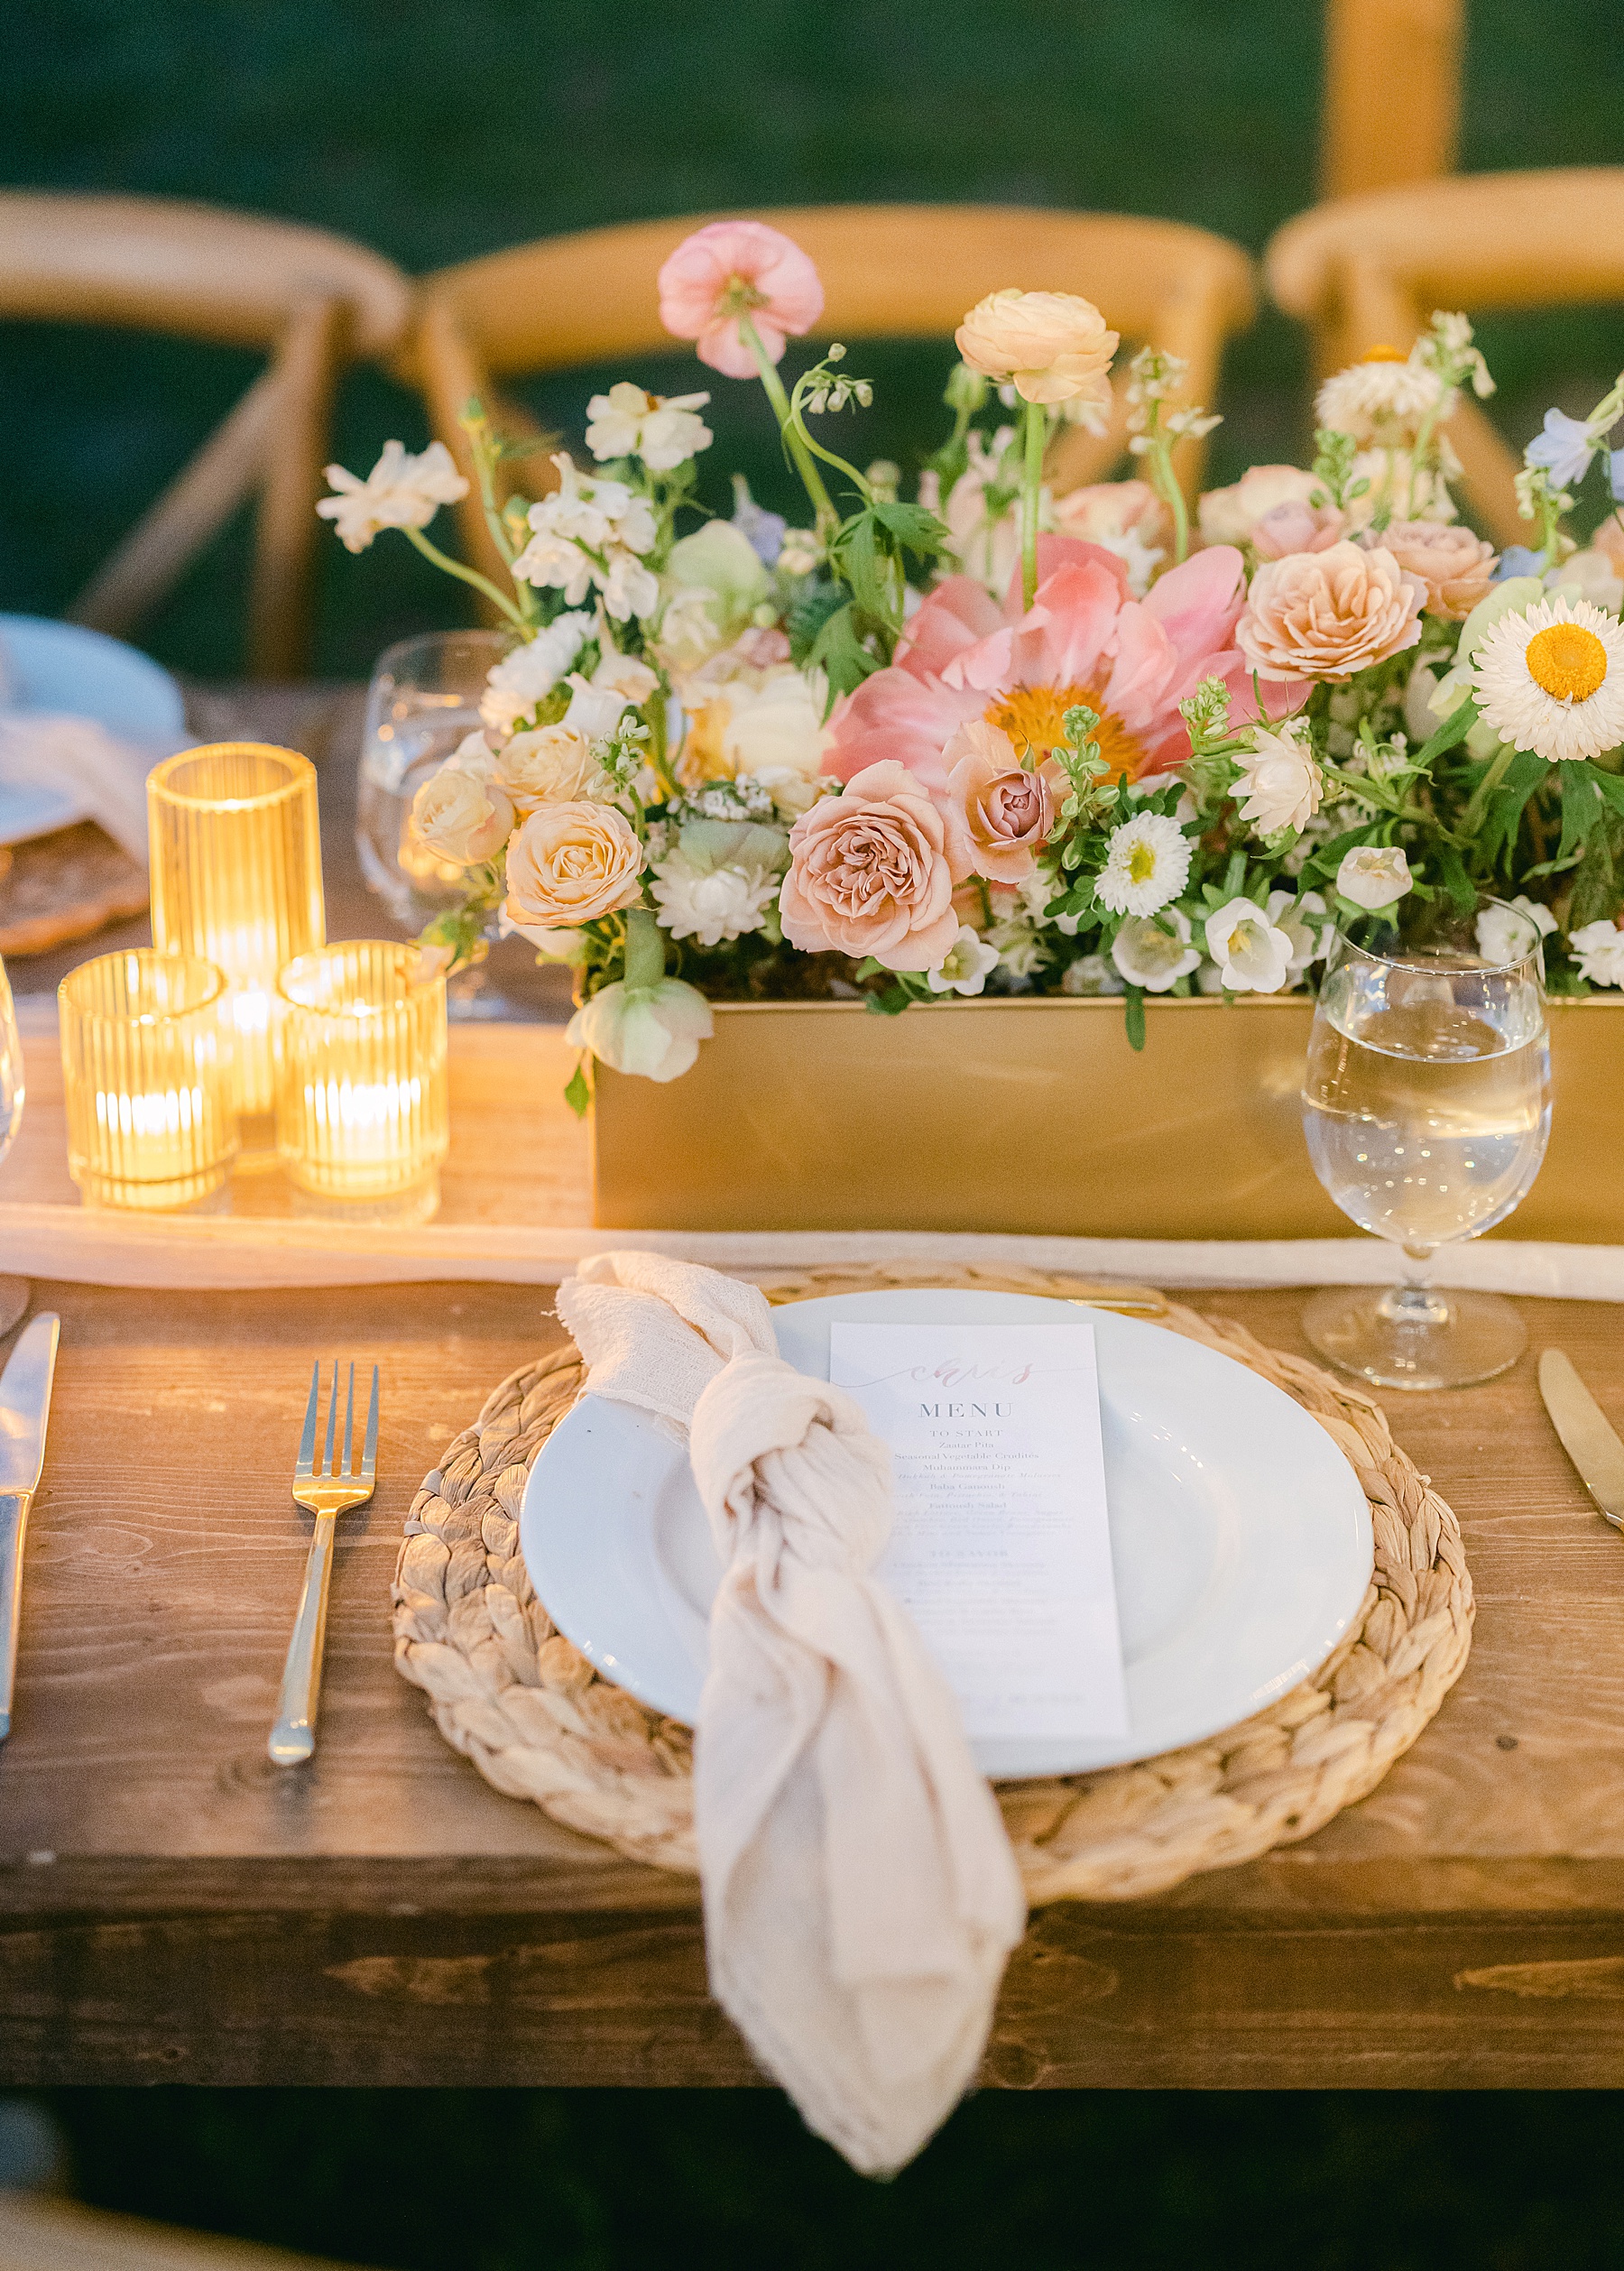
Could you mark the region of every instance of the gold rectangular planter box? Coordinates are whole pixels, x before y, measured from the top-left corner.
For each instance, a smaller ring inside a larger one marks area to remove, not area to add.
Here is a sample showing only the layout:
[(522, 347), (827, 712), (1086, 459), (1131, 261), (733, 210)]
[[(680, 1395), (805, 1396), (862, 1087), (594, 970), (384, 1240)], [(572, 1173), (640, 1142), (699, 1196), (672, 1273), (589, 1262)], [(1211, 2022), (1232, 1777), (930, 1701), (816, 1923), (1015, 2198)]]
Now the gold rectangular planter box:
[[(961, 1001), (882, 1018), (853, 1002), (716, 1005), (715, 1032), (688, 1075), (664, 1085), (598, 1069), (593, 1122), (595, 1223), (613, 1229), (921, 1231), (1206, 1239), (1279, 1239), (1347, 1234), (1351, 1227), (1312, 1176), (1301, 1131), (1299, 1092), (1313, 1002), (1292, 997), (1149, 1002), (1145, 1050), (1129, 1048), (1120, 999)], [(1538, 1181), (1502, 1235), (1624, 1244), (1619, 1119), (1624, 1102), (1624, 998), (1552, 1004), (1554, 1115), (1549, 1151)]]

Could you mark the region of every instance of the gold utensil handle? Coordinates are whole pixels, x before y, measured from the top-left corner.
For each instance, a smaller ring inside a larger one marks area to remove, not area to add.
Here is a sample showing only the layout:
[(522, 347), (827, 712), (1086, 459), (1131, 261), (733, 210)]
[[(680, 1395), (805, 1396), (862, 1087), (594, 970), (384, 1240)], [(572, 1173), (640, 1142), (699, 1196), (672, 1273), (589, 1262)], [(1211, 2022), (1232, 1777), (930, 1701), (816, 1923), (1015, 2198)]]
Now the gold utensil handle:
[(313, 1753), (325, 1640), (325, 1629), (335, 1541), (335, 1518), (329, 1514), (316, 1517), (300, 1604), (287, 1655), (278, 1716), (269, 1739), (269, 1756), (274, 1763), (286, 1766), (306, 1762)]
[(32, 1492), (0, 1493), (0, 1742), (10, 1736), (16, 1658), (21, 1614), (23, 1559), (27, 1521), (32, 1501)]

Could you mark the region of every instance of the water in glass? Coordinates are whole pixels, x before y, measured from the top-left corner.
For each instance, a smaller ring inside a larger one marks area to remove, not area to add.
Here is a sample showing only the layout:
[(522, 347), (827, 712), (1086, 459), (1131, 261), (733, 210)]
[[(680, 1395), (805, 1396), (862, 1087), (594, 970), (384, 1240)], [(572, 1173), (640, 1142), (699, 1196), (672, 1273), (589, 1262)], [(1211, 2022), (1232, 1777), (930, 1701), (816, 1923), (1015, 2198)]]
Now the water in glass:
[(397, 643), (382, 656), (372, 681), (358, 781), (356, 837), (359, 859), (367, 882), (402, 926), (415, 928), (459, 896), (465, 871), (434, 854), (411, 826), (411, 803), (420, 786), (481, 723), (479, 705), (489, 669), (512, 645), (510, 635), (491, 630), (429, 634)]

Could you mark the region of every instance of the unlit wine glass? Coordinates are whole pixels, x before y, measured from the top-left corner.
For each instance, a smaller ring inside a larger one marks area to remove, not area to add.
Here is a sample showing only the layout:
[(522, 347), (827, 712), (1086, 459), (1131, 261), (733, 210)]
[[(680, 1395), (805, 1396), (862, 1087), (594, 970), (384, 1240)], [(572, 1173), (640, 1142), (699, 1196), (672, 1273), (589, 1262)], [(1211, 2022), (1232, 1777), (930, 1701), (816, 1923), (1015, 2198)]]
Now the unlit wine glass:
[(1315, 1296), (1303, 1315), (1309, 1343), (1341, 1366), (1380, 1385), (1415, 1389), (1463, 1385), (1493, 1377), (1514, 1362), (1527, 1343), (1518, 1311), (1499, 1296), (1429, 1289), (1426, 1267), (1439, 1246), (1484, 1232), (1510, 1215), (1534, 1181), (1544, 1157), (1549, 1131), (1549, 1061), (1539, 940), (1531, 922), (1512, 909), (1486, 899), (1464, 912), (1436, 901), (1411, 907), (1398, 922), (1370, 919), (1357, 937), (1338, 932), (1330, 951), (1314, 1020), (1303, 1094), (1306, 1137), (1315, 1175), (1339, 1207), (1362, 1228), (1398, 1243), (1410, 1266), (1404, 1283), (1387, 1289), (1333, 1288)]

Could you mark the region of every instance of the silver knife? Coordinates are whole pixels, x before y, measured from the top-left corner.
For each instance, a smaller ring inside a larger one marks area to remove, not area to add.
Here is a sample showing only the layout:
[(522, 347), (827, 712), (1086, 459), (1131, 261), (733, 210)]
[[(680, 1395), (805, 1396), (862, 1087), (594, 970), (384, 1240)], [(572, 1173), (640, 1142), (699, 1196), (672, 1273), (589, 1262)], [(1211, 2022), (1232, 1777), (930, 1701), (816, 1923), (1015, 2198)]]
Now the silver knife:
[(60, 1318), (47, 1312), (35, 1317), (20, 1335), (0, 1379), (0, 1742), (10, 1734), (20, 1616), (25, 1536), (28, 1515), (42, 1472), (51, 1397), (60, 1335)]
[(1539, 1358), (1538, 1380), (1541, 1393), (1556, 1432), (1587, 1490), (1601, 1513), (1613, 1525), (1624, 1529), (1624, 1445), (1582, 1382), (1568, 1357), (1559, 1349), (1546, 1348)]

